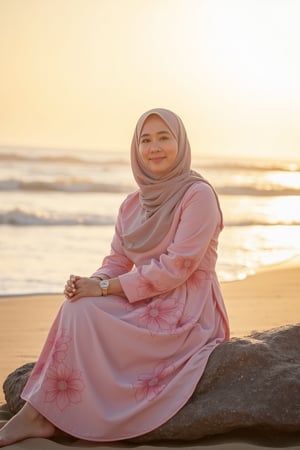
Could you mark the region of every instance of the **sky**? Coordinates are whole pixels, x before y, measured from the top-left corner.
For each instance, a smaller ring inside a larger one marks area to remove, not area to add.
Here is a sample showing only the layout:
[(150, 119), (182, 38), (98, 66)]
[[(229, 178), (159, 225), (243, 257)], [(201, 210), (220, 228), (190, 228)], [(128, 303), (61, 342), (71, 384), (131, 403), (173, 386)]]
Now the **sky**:
[(244, 157), (290, 158), (300, 160), (300, 0), (0, 0), (0, 146), (25, 146), (89, 149), (99, 151), (128, 150), (137, 119), (145, 111), (154, 107), (170, 108), (181, 117), (186, 126), (193, 151), (207, 155)]

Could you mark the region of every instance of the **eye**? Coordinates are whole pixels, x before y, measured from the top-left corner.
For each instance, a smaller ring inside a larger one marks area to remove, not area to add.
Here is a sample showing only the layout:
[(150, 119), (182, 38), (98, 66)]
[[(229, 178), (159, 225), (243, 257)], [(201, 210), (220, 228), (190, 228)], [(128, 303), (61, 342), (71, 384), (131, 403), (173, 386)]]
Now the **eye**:
[(151, 142), (150, 141), (150, 139), (148, 138), (142, 138), (140, 142), (142, 144)]

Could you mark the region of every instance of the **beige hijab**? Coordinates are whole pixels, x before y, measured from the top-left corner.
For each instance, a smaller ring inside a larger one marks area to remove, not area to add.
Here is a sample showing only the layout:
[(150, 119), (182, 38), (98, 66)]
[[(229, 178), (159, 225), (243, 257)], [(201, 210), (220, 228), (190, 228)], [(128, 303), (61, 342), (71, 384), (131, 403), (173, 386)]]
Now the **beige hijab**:
[[(136, 216), (135, 219), (127, 233), (122, 236), (123, 246), (129, 250), (137, 252), (144, 252), (150, 250), (159, 244), (166, 235), (170, 228), (177, 207), (181, 201), (186, 191), (196, 182), (204, 182), (209, 184), (201, 175), (190, 169), (191, 161), (191, 151), (185, 128), (181, 120), (177, 115), (170, 111), (165, 109), (157, 108), (148, 111), (141, 116), (137, 123), (132, 141), (131, 150), (131, 165), (134, 177), (140, 189), (140, 202), (142, 206), (141, 214)], [(170, 131), (176, 139), (178, 146), (178, 152), (175, 161), (168, 174), (162, 177), (158, 177), (151, 173), (144, 165), (141, 159), (138, 148), (140, 137), (144, 123), (150, 115), (157, 115), (164, 121)], [(222, 222), (222, 214), (216, 193), (215, 193), (220, 211)]]

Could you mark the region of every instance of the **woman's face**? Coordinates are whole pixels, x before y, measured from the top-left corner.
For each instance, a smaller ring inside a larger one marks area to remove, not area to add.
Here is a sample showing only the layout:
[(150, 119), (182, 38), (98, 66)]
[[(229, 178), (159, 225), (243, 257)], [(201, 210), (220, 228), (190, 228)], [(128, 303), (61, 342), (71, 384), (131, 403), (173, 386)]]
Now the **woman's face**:
[(150, 115), (145, 121), (141, 131), (138, 149), (144, 166), (153, 174), (159, 177), (162, 177), (168, 173), (173, 165), (178, 152), (178, 145), (175, 138), (163, 120), (158, 115)]

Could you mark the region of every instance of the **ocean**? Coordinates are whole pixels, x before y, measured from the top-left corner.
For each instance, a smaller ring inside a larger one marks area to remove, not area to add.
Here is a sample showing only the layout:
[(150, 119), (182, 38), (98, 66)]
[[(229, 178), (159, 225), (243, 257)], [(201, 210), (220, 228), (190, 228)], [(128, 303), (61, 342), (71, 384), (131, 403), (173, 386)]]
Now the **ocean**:
[[(109, 251), (119, 206), (128, 193), (137, 188), (131, 173), (128, 151), (101, 151), (8, 147), (1, 146), (0, 151), (0, 241), (1, 262), (0, 279), (0, 296), (45, 293), (62, 293), (66, 279), (71, 273), (88, 276), (100, 266), (103, 258)], [(193, 169), (197, 170), (214, 185), (219, 195), (224, 215), (225, 228), (220, 236), (219, 255), (217, 270), (220, 281), (230, 281), (244, 278), (267, 266), (289, 259), (300, 253), (300, 161), (250, 160), (224, 157), (204, 158), (199, 154), (192, 154)]]

